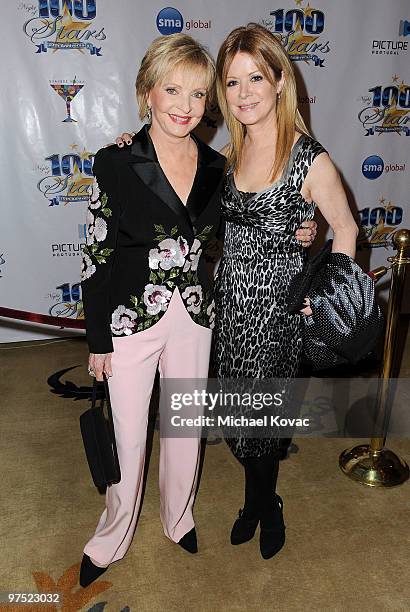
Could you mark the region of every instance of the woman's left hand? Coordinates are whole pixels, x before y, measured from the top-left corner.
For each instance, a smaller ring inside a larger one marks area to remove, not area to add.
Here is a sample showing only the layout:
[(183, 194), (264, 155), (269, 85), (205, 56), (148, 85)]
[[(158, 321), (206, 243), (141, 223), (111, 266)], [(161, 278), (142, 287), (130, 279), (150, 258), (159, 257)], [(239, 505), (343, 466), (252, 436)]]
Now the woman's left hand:
[(307, 296), (304, 300), (304, 304), (305, 306), (300, 312), (306, 315), (307, 316), (311, 316), (312, 314), (312, 310), (310, 307), (310, 301), (308, 297)]
[(315, 221), (304, 221), (298, 229), (295, 234), (296, 239), (299, 240), (304, 248), (307, 248), (311, 246), (316, 236), (317, 230), (317, 225)]
[(314, 221), (303, 221), (302, 225), (296, 231), (295, 235), (296, 239), (300, 241), (303, 247), (306, 249), (310, 247), (316, 237), (317, 229), (317, 223)]

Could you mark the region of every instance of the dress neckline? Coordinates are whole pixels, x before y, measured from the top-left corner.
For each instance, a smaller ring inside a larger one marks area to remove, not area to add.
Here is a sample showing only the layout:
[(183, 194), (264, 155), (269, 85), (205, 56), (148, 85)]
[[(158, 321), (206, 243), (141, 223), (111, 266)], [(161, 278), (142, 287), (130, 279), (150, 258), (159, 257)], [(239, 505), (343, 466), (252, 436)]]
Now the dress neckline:
[(306, 136), (303, 132), (297, 140), (292, 146), (288, 161), (280, 177), (268, 186), (265, 188), (257, 192), (248, 192), (242, 191), (237, 189), (234, 177), (233, 168), (228, 177), (229, 181), (230, 179), (231, 187), (235, 193), (241, 197), (241, 195), (247, 195), (247, 200), (265, 193), (269, 191), (276, 186), (285, 182), (290, 169), (292, 166), (298, 150), (299, 150), (301, 143), (305, 140)]

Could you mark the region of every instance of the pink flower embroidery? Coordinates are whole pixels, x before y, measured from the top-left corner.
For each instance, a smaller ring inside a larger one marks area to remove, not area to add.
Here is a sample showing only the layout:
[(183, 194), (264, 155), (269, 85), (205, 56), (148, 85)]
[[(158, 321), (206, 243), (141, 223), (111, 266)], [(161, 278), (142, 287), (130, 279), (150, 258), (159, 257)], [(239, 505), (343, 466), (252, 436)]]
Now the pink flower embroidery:
[(196, 237), (187, 256), (183, 271), (185, 272), (191, 270), (196, 272), (198, 265), (199, 261), (202, 251), (201, 247), (201, 243)]
[(185, 262), (185, 258), (189, 250), (187, 241), (181, 236), (175, 240), (171, 238), (164, 239), (158, 244), (158, 248), (152, 249), (149, 252), (149, 265), (150, 269), (156, 270), (160, 268), (163, 270), (170, 270), (171, 268), (184, 266)]
[(133, 333), (135, 326), (135, 322), (137, 318), (137, 314), (133, 311), (129, 309), (127, 309), (124, 305), (120, 305), (112, 314), (111, 330), (114, 335), (130, 335)]
[(169, 302), (171, 298), (172, 294), (165, 286), (161, 285), (155, 285), (151, 283), (146, 285), (143, 297), (144, 303), (147, 308), (147, 313), (151, 315), (155, 315), (162, 311), (166, 311)]
[(200, 312), (202, 302), (203, 298), (202, 287), (199, 285), (195, 286), (191, 286), (186, 288), (182, 294), (182, 297), (185, 301), (187, 305), (187, 310), (195, 314), (199, 314)]

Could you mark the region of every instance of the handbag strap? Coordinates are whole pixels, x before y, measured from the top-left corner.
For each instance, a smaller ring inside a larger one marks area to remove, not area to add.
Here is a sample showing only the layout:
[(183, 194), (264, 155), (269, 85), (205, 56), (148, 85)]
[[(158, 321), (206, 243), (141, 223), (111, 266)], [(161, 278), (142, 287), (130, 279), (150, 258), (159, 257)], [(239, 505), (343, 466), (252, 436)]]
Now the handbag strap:
[(91, 407), (94, 408), (96, 407), (97, 397), (98, 387), (99, 385), (97, 380), (95, 379), (94, 378), (92, 393), (92, 400)]
[(114, 426), (112, 413), (112, 409), (110, 399), (108, 380), (104, 372), (103, 374), (104, 382), (105, 396), (107, 404), (108, 421), (111, 437), (114, 442), (112, 446), (114, 455), (117, 465), (119, 465), (119, 461), (117, 451)]
[[(107, 407), (108, 419), (108, 425), (111, 437), (114, 442), (112, 446), (113, 448), (113, 452), (118, 466), (119, 463), (115, 439), (115, 433), (113, 421), (112, 410), (110, 399), (109, 389), (108, 384), (108, 380), (104, 372), (103, 374), (103, 383), (105, 394), (105, 399)], [(97, 405), (97, 398), (98, 390), (101, 386), (101, 382), (94, 379), (92, 393), (92, 409), (98, 409)], [(104, 397), (101, 401), (101, 404), (99, 408), (103, 411), (104, 403)]]

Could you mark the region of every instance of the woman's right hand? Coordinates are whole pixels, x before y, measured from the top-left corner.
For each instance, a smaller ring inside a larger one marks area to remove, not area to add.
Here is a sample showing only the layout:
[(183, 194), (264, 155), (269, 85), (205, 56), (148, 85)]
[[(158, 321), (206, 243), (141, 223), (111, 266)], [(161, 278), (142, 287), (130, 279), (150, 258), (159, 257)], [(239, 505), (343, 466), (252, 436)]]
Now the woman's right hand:
[(131, 145), (132, 143), (132, 137), (135, 136), (135, 132), (131, 132), (131, 133), (124, 132), (120, 137), (117, 137), (115, 141), (118, 147), (123, 147), (125, 143), (127, 145)]
[(88, 366), (89, 370), (93, 372), (97, 381), (103, 381), (103, 372), (108, 377), (112, 377), (112, 370), (111, 361), (112, 353), (104, 354), (96, 354), (90, 353)]
[[(120, 136), (116, 138), (115, 143), (117, 146), (121, 148), (126, 144), (127, 145), (131, 145), (133, 136), (135, 136), (135, 132), (131, 132), (131, 133), (124, 132)], [(110, 143), (106, 145), (103, 147), (105, 148), (109, 146), (112, 146), (114, 143)]]

